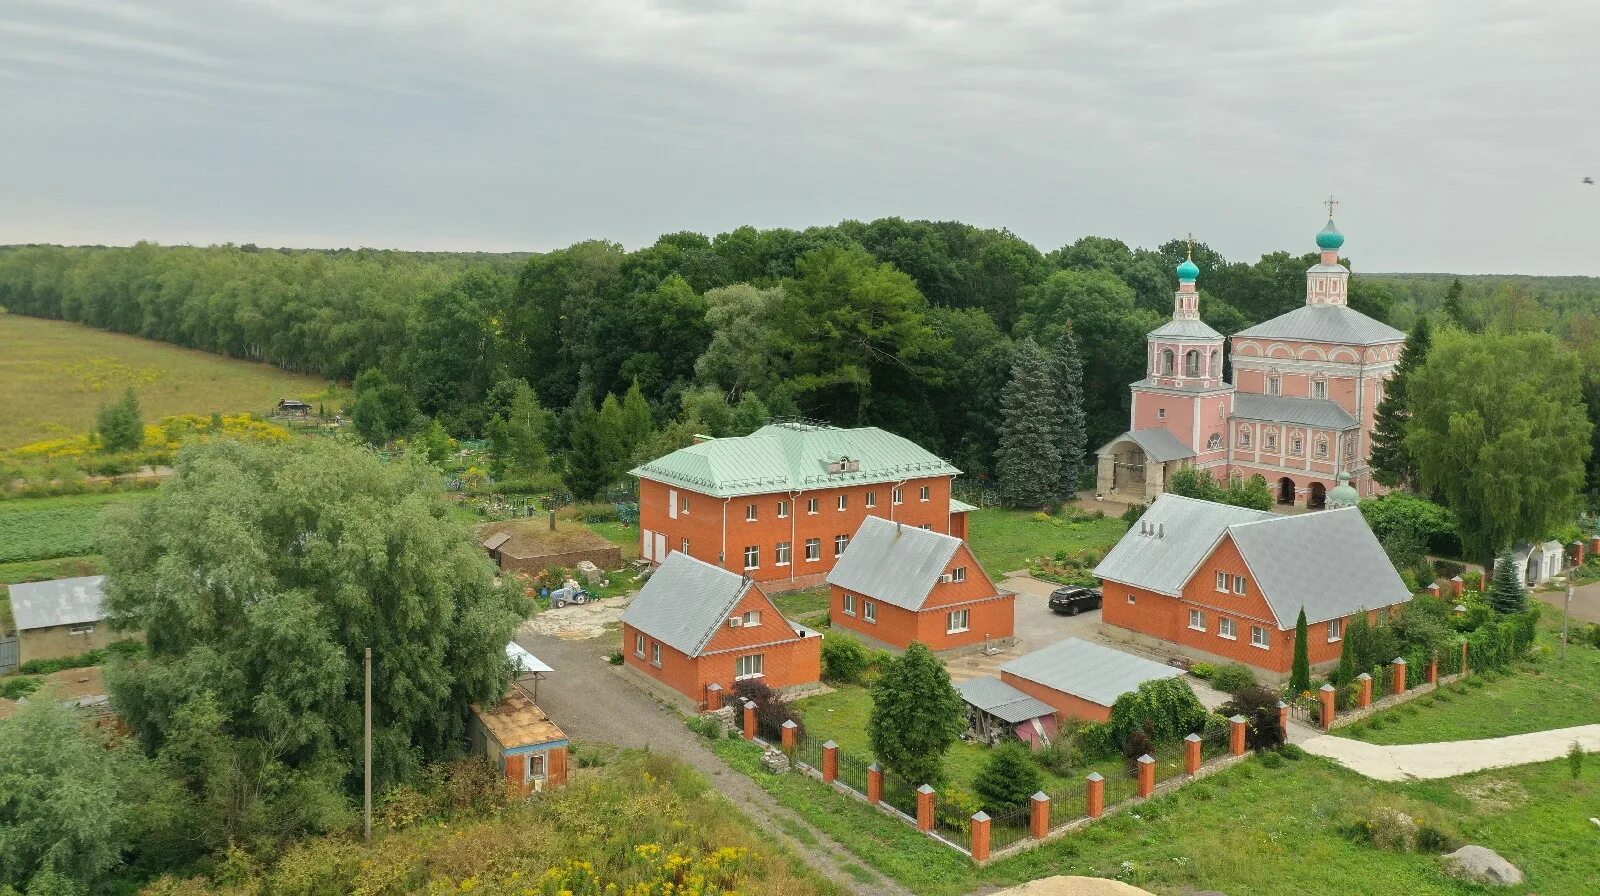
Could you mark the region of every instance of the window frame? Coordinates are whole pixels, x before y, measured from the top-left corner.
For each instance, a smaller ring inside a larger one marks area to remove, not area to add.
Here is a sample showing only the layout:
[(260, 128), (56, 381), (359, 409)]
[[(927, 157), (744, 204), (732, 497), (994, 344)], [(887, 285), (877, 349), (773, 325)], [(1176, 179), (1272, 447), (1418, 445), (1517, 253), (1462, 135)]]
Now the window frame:
[(755, 522), (759, 520), (758, 504), (754, 503), (747, 504), (746, 522)]
[(877, 623), (877, 609), (875, 601), (863, 599), (862, 604), (862, 618), (865, 622), (875, 624)]
[(1218, 624), (1218, 637), (1232, 641), (1237, 641), (1237, 624), (1233, 619), (1226, 617), (1219, 617)]
[(924, 485), (919, 487), (919, 502), (927, 502), (931, 500), (931, 486)]
[(761, 611), (758, 609), (752, 609), (744, 612), (741, 616), (741, 626), (748, 628), (761, 626)]
[(848, 493), (843, 493), (837, 496), (837, 510), (842, 512), (848, 510)]
[(817, 515), (820, 511), (820, 498), (813, 497), (808, 498), (807, 511), (808, 515)]
[(1328, 621), (1328, 643), (1336, 643), (1342, 641), (1343, 637), (1343, 618), (1335, 618)]
[(1204, 612), (1200, 609), (1192, 608), (1189, 611), (1189, 616), (1188, 629), (1196, 631), (1203, 632), (1207, 631)]
[(821, 538), (812, 538), (805, 541), (805, 562), (811, 562), (821, 561)]
[(1251, 638), (1250, 643), (1252, 647), (1259, 649), (1270, 650), (1271, 646), (1270, 636), (1264, 626), (1256, 625), (1251, 625)]
[(1230, 575), (1222, 571), (1217, 571), (1216, 576), (1215, 590), (1220, 593), (1228, 593), (1231, 589)]
[(834, 544), (834, 555), (835, 559), (840, 558), (848, 547), (851, 537), (847, 534), (835, 535)]
[(690, 539), (686, 537), (681, 539), (680, 552), (690, 556)]
[(869, 509), (876, 508), (877, 504), (877, 500), (876, 491), (870, 490), (865, 493), (865, 507)]
[(780, 499), (777, 503), (777, 519), (787, 519), (790, 514), (790, 502), (785, 499)]
[(892, 505), (898, 505), (903, 504), (903, 490), (901, 486), (894, 486), (891, 493)]
[(970, 608), (957, 609), (947, 612), (947, 634), (956, 634), (970, 631)]
[(1325, 379), (1313, 380), (1312, 387), (1312, 397), (1326, 400), (1327, 396), (1327, 383)]
[(658, 642), (651, 642), (651, 656), (650, 660), (651, 664), (657, 668), (663, 668), (661, 644)]
[(853, 617), (857, 616), (857, 607), (858, 603), (856, 595), (847, 591), (842, 593), (841, 606), (841, 612), (845, 615)]
[(789, 566), (792, 562), (792, 542), (785, 541), (776, 543), (775, 552), (775, 566)]
[(690, 504), (688, 495), (681, 492), (678, 499), (679, 503), (679, 511), (680, 515), (688, 515), (690, 512)]
[(1231, 583), (1231, 593), (1241, 596), (1248, 596), (1248, 586), (1246, 578), (1241, 575), (1230, 575)]
[(966, 572), (967, 568), (963, 566), (952, 568), (951, 575), (951, 579), (952, 583), (962, 583), (966, 581)]
[(759, 545), (746, 546), (744, 550), (744, 568), (746, 571), (760, 569), (760, 563), (759, 558), (760, 552)]
[(1266, 378), (1266, 394), (1276, 396), (1281, 394), (1282, 383), (1280, 376), (1273, 375)]
[(640, 659), (646, 658), (646, 648), (647, 640), (644, 634), (636, 632), (635, 639), (635, 656)]
[[(736, 657), (735, 674), (735, 681), (747, 680), (764, 677), (764, 653), (752, 653)], [(749, 666), (755, 666), (754, 671), (749, 671)]]

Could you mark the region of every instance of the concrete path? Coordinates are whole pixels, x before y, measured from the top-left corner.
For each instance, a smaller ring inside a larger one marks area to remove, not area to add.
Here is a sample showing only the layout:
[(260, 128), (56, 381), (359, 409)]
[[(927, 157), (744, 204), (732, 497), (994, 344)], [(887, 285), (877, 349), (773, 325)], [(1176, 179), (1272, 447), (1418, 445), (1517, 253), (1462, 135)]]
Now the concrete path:
[(1453, 777), (1478, 771), (1546, 761), (1563, 757), (1576, 741), (1588, 752), (1600, 751), (1600, 724), (1585, 725), (1489, 739), (1390, 746), (1373, 744), (1330, 735), (1314, 737), (1300, 744), (1307, 752), (1329, 758), (1369, 778), (1392, 782)]

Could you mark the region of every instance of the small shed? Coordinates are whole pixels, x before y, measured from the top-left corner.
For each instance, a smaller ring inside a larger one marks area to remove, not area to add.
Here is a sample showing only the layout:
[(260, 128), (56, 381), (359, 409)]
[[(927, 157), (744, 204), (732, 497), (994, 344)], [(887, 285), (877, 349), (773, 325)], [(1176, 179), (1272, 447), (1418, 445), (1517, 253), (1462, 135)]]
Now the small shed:
[(117, 638), (103, 622), (104, 576), (89, 576), (11, 585), (9, 589), (12, 614), (18, 635), (19, 664), (31, 661), (76, 656), (105, 647)]
[(500, 703), (488, 708), (473, 705), (469, 727), (473, 750), (501, 769), (510, 784), (523, 796), (563, 786), (567, 777), (569, 739), (523, 688), (514, 685)]
[(1008, 662), (1000, 667), (1001, 681), (1050, 706), (1061, 716), (1104, 722), (1109, 720), (1112, 706), (1120, 695), (1136, 690), (1144, 682), (1181, 676), (1182, 671), (1155, 661), (1077, 638), (1069, 638)]
[(546, 519), (519, 519), (480, 525), (475, 532), (481, 544), (502, 571), (539, 575), (552, 568), (572, 569), (585, 560), (604, 570), (616, 569), (622, 566), (621, 548), (578, 522), (570, 520), (556, 520), (553, 528)]
[(300, 416), (308, 416), (313, 409), (312, 405), (302, 400), (285, 398), (287, 399), (281, 399), (277, 406), (279, 413)]
[(1541, 544), (1520, 543), (1514, 548), (1511, 557), (1522, 583), (1529, 586), (1541, 585), (1562, 574), (1564, 570), (1566, 559), (1566, 554), (1561, 542), (1552, 540)]
[(1057, 727), (1054, 708), (993, 676), (961, 681), (955, 685), (966, 703), (969, 728), (978, 739), (993, 744), (1010, 734), (1031, 745), (1046, 746), (1054, 739)]

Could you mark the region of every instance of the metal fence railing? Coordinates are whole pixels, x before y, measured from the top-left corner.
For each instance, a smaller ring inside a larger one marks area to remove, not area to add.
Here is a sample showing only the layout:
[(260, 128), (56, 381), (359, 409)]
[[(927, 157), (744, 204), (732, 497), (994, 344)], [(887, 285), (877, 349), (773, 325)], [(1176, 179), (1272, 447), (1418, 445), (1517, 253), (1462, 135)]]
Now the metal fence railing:
[(822, 769), (823, 763), (822, 741), (808, 736), (802, 736), (798, 739), (793, 759), (796, 761), (819, 771)]
[(1003, 849), (1030, 837), (1031, 807), (1022, 807), (991, 814), (990, 846), (991, 850)]
[(851, 754), (847, 754), (841, 751), (839, 755), (838, 781), (853, 790), (864, 795), (868, 792), (868, 771), (870, 763)]
[(883, 774), (883, 802), (911, 818), (917, 818), (917, 789), (919, 785), (915, 785), (886, 770)]

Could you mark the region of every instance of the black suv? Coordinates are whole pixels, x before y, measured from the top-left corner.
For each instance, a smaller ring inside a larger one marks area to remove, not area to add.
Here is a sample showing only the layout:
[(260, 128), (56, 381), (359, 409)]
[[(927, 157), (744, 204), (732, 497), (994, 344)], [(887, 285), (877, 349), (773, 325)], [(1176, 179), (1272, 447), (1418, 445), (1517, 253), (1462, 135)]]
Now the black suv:
[(1056, 589), (1049, 598), (1049, 607), (1052, 611), (1072, 616), (1084, 610), (1100, 609), (1102, 605), (1102, 592), (1097, 589), (1069, 586)]

